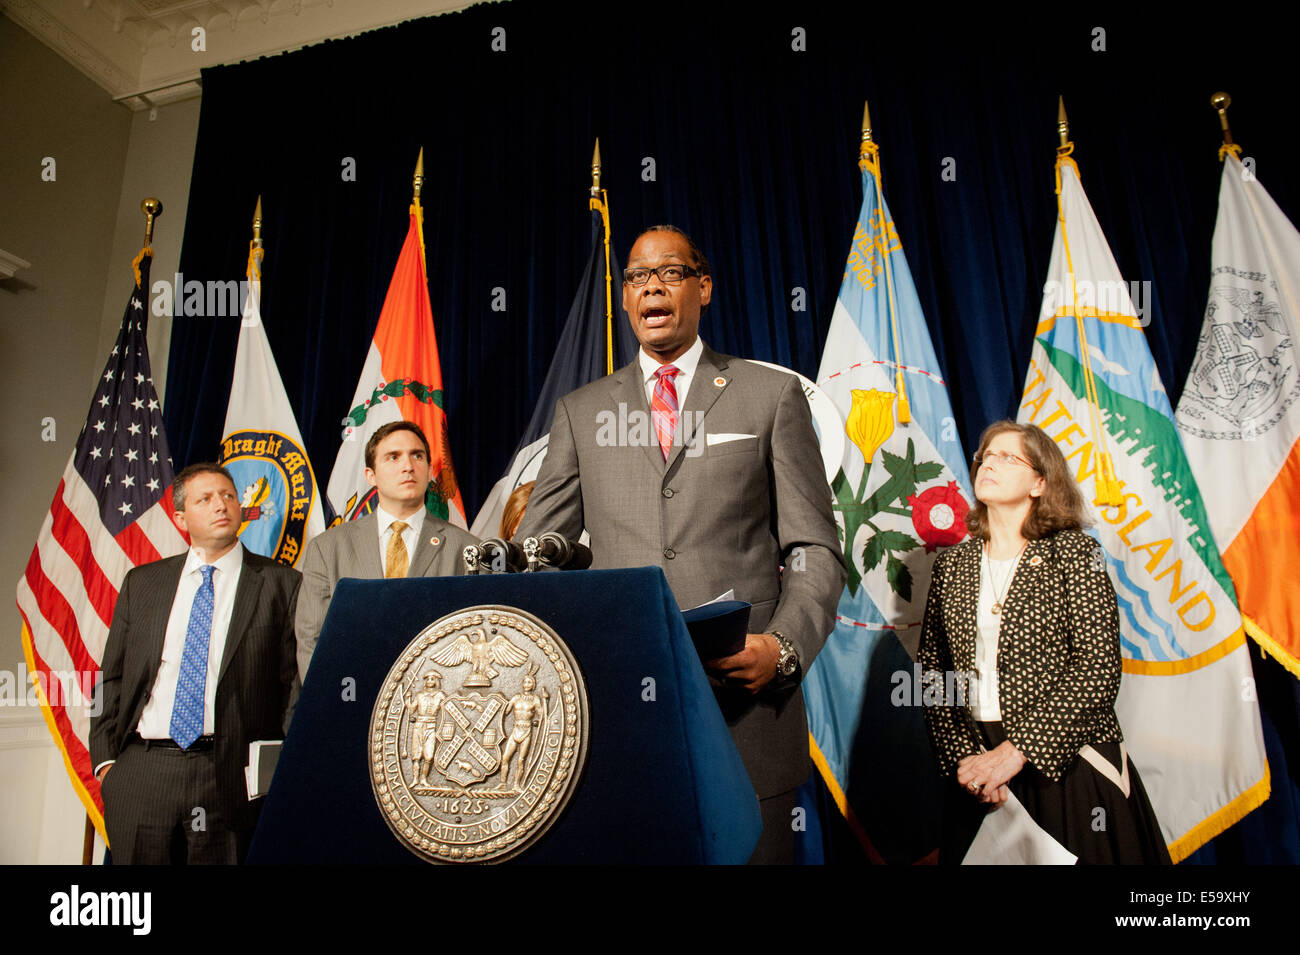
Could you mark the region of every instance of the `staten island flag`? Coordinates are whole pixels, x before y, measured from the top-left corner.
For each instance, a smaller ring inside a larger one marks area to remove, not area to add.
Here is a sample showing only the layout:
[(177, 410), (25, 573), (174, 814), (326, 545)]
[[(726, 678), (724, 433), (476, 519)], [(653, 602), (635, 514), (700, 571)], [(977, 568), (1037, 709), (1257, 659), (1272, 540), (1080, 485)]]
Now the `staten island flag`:
[(1039, 425), (1059, 445), (1090, 506), (1091, 531), (1102, 545), (1118, 598), (1123, 677), (1116, 709), (1130, 757), (1139, 769), (1174, 861), (1181, 860), (1263, 802), (1269, 794), (1268, 771), (1244, 632), (1232, 585), (1215, 548), (1206, 510), (1174, 424), (1173, 414), (1130, 295), (1079, 180), (1076, 164), (1065, 152), (1056, 162), (1059, 215), (1048, 276), (1018, 420)]
[(296, 567), (307, 542), (325, 529), (322, 505), (314, 473), (267, 338), (260, 311), (260, 265), (263, 249), (251, 248), (247, 274), (250, 288), (245, 303), (228, 408), (219, 455), (220, 463), (230, 471), (241, 499), (240, 541), (253, 552)]
[(967, 537), (964, 519), (972, 500), (967, 466), (925, 321), (898, 234), (880, 190), (877, 146), (866, 142), (860, 162), (864, 194), (816, 383), (831, 400), (833, 415), (815, 413), (824, 457), (830, 457), (834, 508), (848, 570), (834, 629), (803, 682), (814, 760), (838, 807), (874, 862), (913, 863), (924, 859), (938, 847), (942, 797), (941, 780), (923, 720), (919, 664), (914, 664), (935, 552)]
[(1299, 677), (1300, 671), (1300, 515), (1300, 376), (1295, 345), (1300, 341), (1300, 235), (1249, 170), (1230, 152), (1225, 159), (1213, 245), (1209, 299), (1196, 357), (1179, 402), (1176, 419), (1192, 470), (1206, 499), (1211, 530), (1234, 584), (1249, 635)]
[(338, 520), (352, 520), (372, 512), (377, 505), (377, 492), (365, 480), (364, 448), (371, 434), (383, 424), (403, 419), (419, 424), (430, 445), (430, 484), (425, 497), (428, 512), (459, 527), (466, 527), (464, 506), (452, 467), (443, 394), (440, 364), (425, 271), (421, 211), (418, 203), (411, 206), (410, 224), (347, 417), (343, 421), (343, 440), (328, 483), (327, 494)]

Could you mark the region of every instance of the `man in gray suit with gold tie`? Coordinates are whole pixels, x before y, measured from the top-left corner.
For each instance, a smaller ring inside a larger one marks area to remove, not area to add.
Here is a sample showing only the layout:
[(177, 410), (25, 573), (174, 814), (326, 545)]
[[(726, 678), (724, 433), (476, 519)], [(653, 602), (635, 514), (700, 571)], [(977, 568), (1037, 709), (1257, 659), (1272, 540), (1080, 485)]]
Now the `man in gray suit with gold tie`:
[(307, 546), (301, 568), (303, 582), (297, 605), (295, 624), (299, 673), (304, 681), (335, 587), (341, 578), (373, 579), (424, 576), (448, 576), (465, 573), (461, 555), (465, 545), (478, 542), (467, 532), (426, 513), (425, 496), (429, 481), (430, 458), (428, 441), (417, 424), (403, 420), (382, 425), (369, 439), (365, 448), (366, 480), (377, 489), (378, 506), (371, 514), (335, 527), (313, 539)]
[(552, 529), (574, 539), (587, 529), (595, 568), (660, 565), (681, 608), (702, 604), (728, 590), (753, 605), (745, 648), (738, 654), (704, 664), (760, 801), (765, 828), (752, 862), (792, 862), (795, 850), (792, 820), (796, 790), (811, 773), (807, 724), (799, 682), (831, 631), (845, 572), (810, 411), (798, 380), (791, 375), (713, 352), (697, 337), (701, 313), (712, 297), (709, 263), (691, 239), (674, 226), (658, 226), (644, 232), (633, 245), (624, 274), (623, 303), (642, 349), (630, 365), (558, 401), (547, 451), (517, 539)]

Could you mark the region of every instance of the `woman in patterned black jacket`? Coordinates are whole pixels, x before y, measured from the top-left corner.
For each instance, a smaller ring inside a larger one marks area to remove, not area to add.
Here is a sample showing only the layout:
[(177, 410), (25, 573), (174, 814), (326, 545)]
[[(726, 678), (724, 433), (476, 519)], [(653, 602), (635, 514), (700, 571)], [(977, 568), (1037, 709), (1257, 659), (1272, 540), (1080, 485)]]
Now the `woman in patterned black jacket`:
[(1002, 806), (1011, 792), (1048, 835), (1084, 863), (1169, 863), (1167, 849), (1135, 767), (1126, 755), (1114, 707), (1121, 679), (1117, 602), (1100, 545), (1082, 530), (1085, 503), (1057, 444), (1038, 427), (1002, 420), (986, 429), (974, 459), (975, 506), (966, 517), (970, 538), (940, 555), (934, 565), (920, 644), (926, 721), (942, 773), (955, 779), (945, 795), (941, 862), (961, 862), (986, 815)]

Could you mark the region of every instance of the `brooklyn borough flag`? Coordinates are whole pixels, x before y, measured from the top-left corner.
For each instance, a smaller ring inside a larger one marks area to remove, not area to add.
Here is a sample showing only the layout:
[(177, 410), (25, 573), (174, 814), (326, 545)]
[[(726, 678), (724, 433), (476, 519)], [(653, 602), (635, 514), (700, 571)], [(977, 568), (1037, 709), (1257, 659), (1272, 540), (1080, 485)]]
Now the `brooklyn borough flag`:
[(1209, 299), (1196, 357), (1179, 402), (1176, 419), (1192, 470), (1207, 501), (1211, 531), (1234, 582), (1248, 633), (1299, 677), (1300, 671), (1300, 515), (1300, 377), (1295, 346), (1300, 340), (1300, 235), (1249, 170), (1229, 152), (1224, 163), (1217, 222), (1213, 240)]
[(1269, 794), (1269, 778), (1244, 631), (1231, 581), (1220, 560), (1204, 504), (1175, 427), (1171, 408), (1130, 295), (1079, 180), (1077, 167), (1064, 146), (1056, 167), (1059, 217), (1043, 301), (1018, 420), (1039, 425), (1057, 442), (1093, 511), (1091, 532), (1100, 540), (1118, 597), (1123, 678), (1116, 709), (1129, 752), (1141, 774), (1174, 860), (1178, 862), (1264, 801)]

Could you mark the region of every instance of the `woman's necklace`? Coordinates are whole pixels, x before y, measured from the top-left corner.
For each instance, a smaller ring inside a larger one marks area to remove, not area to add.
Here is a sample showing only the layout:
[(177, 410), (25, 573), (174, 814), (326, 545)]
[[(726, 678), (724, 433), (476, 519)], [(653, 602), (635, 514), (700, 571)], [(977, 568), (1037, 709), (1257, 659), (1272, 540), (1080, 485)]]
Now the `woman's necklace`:
[(1027, 540), (1014, 559), (1011, 567), (1004, 578), (1003, 585), (1000, 589), (994, 583), (988, 551), (987, 542), (982, 546), (990, 588), (995, 598), (990, 611), (995, 615), (999, 615), (1003, 607), (1002, 601), (1018, 566), (1019, 561), (1028, 545)]

